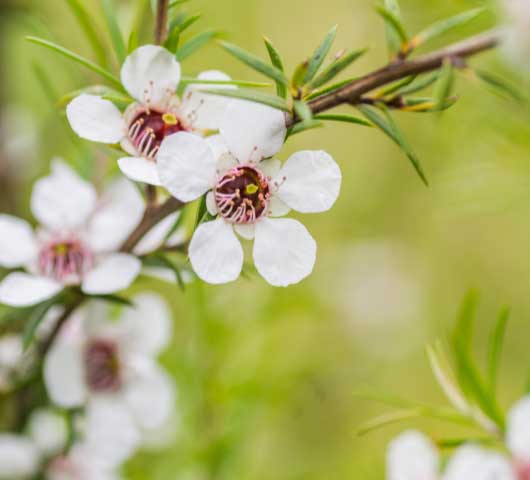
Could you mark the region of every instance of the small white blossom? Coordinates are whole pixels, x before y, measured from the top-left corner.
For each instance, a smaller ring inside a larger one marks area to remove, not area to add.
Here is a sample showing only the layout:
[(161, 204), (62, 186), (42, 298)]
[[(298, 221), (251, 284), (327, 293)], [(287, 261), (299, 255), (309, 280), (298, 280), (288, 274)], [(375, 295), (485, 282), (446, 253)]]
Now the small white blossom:
[(65, 163), (54, 161), (51, 175), (38, 180), (32, 192), (31, 203), (32, 212), (41, 225), (35, 232), (26, 221), (9, 215), (0, 214), (0, 265), (9, 268), (23, 267), (29, 273), (17, 272), (9, 274), (0, 284), (0, 302), (13, 306), (25, 306), (35, 304), (53, 296), (69, 285), (79, 285), (86, 294), (108, 294), (128, 287), (140, 272), (141, 264), (137, 257), (117, 251), (123, 242), (140, 221), (144, 210), (143, 200), (134, 186), (124, 179), (112, 184), (99, 200), (93, 186), (78, 177)]
[[(162, 139), (168, 135), (182, 131), (200, 134), (207, 130), (216, 130), (227, 103), (226, 99), (199, 92), (201, 88), (236, 88), (231, 85), (206, 85), (191, 84), (186, 88), (181, 101), (177, 98), (176, 93), (181, 77), (181, 67), (174, 55), (162, 47), (150, 45), (145, 45), (135, 50), (125, 61), (121, 70), (121, 81), (125, 89), (136, 102), (129, 106), (123, 114), (112, 102), (93, 95), (83, 94), (74, 99), (67, 107), (67, 117), (74, 131), (81, 137), (93, 141), (111, 144), (121, 143), (122, 148), (131, 156), (118, 159), (119, 167), (125, 175), (134, 180), (154, 185), (160, 184), (156, 166), (157, 155)], [(201, 73), (197, 79), (204, 80), (227, 81), (231, 78), (219, 71), (212, 70)]]
[(16, 334), (3, 335), (0, 339), (0, 391), (5, 390), (11, 387), (12, 381), (18, 367), (23, 357), (23, 349), (21, 336)]
[(209, 212), (217, 219), (201, 224), (195, 231), (189, 247), (189, 255), (193, 269), (201, 279), (210, 283), (225, 283), (237, 279), (243, 267), (243, 250), (235, 232), (245, 239), (254, 239), (253, 256), (257, 270), (271, 285), (286, 286), (300, 281), (312, 272), (316, 256), (316, 243), (304, 226), (296, 220), (273, 218), (287, 214), (291, 209), (305, 213), (323, 212), (331, 208), (338, 196), (341, 180), (340, 169), (330, 155), (322, 151), (304, 151), (293, 154), (283, 165), (277, 160), (262, 160), (276, 154), (283, 145), (286, 133), (285, 120), (282, 112), (266, 106), (248, 102), (235, 101), (228, 108), (220, 126), (220, 135), (204, 139), (182, 132), (169, 136), (163, 141), (158, 157), (159, 174), (163, 185), (175, 197), (184, 202), (192, 201), (207, 193), (206, 202)]
[(507, 23), (505, 31), (505, 49), (508, 54), (519, 67), (527, 68), (530, 55), (530, 2), (527, 0), (503, 0), (504, 7), (507, 15)]

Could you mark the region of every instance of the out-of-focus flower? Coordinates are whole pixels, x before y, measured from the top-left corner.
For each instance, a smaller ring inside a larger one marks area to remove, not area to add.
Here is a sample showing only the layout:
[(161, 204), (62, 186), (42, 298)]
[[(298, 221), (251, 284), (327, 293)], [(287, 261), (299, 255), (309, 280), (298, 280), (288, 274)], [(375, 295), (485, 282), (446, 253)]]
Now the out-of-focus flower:
[(133, 185), (125, 180), (114, 183), (99, 201), (93, 186), (81, 179), (64, 163), (55, 160), (51, 175), (41, 179), (35, 184), (31, 199), (32, 212), (42, 226), (34, 233), (27, 221), (8, 215), (0, 215), (0, 265), (9, 268), (24, 267), (28, 273), (16, 272), (9, 274), (0, 284), (0, 302), (13, 306), (23, 306), (35, 304), (53, 296), (62, 290), (64, 286), (79, 284), (86, 294), (108, 294), (128, 287), (140, 272), (141, 262), (135, 256), (118, 252), (120, 245), (140, 221), (144, 207), (141, 197)]
[(257, 270), (271, 285), (286, 286), (300, 281), (312, 272), (316, 255), (316, 243), (304, 226), (296, 220), (271, 218), (286, 215), (291, 209), (305, 213), (323, 212), (331, 208), (338, 196), (341, 182), (340, 169), (330, 155), (322, 151), (302, 151), (294, 154), (283, 165), (277, 160), (262, 160), (277, 153), (283, 145), (286, 131), (283, 112), (262, 105), (238, 101), (230, 105), (220, 126), (220, 135), (206, 140), (183, 132), (172, 135), (163, 141), (158, 158), (158, 164), (161, 181), (171, 194), (182, 201), (192, 201), (207, 193), (206, 202), (209, 213), (217, 219), (201, 224), (195, 231), (189, 247), (189, 254), (192, 267), (200, 278), (209, 283), (226, 283), (239, 278), (243, 263), (243, 250), (235, 232), (245, 239), (254, 239), (253, 256)]
[(527, 0), (503, 0), (503, 4), (508, 18), (508, 24), (505, 33), (505, 49), (508, 53), (518, 65), (527, 68), (528, 62), (530, 58), (530, 2)]
[(10, 387), (17, 368), (23, 356), (22, 339), (20, 335), (14, 334), (8, 334), (10, 335), (5, 335), (0, 338), (0, 391), (8, 389)]
[(516, 474), (509, 460), (501, 454), (470, 444), (462, 446), (455, 451), (446, 468), (444, 474), (440, 473), (440, 461), (438, 452), (434, 444), (425, 436), (421, 433), (416, 431), (409, 431), (402, 434), (390, 443), (387, 454), (387, 470), (386, 479), (392, 480), (517, 480)]
[[(131, 418), (132, 424), (146, 430), (157, 428), (165, 422), (171, 414), (175, 401), (174, 385), (166, 373), (156, 362), (156, 357), (169, 340), (171, 332), (171, 322), (167, 305), (159, 296), (143, 293), (134, 298), (135, 307), (125, 307), (118, 319), (109, 318), (108, 306), (100, 302), (93, 302), (79, 318), (78, 328), (69, 326), (59, 337), (45, 360), (44, 369), (44, 379), (50, 397), (58, 405), (69, 408), (88, 404), (90, 409), (95, 401), (108, 400), (107, 407), (113, 405)], [(97, 412), (103, 415), (101, 407)]]
[[(206, 130), (217, 130), (220, 119), (227, 105), (227, 100), (223, 98), (201, 93), (201, 85), (193, 84), (188, 86), (181, 101), (175, 96), (181, 77), (181, 67), (173, 54), (160, 46), (146, 45), (135, 50), (125, 61), (121, 70), (121, 81), (127, 91), (136, 102), (128, 107), (124, 114), (111, 102), (98, 96), (83, 94), (74, 99), (67, 107), (67, 117), (74, 131), (81, 137), (93, 141), (111, 144), (121, 143), (122, 148), (131, 156), (118, 159), (119, 167), (125, 175), (134, 180), (154, 185), (160, 185), (156, 164), (157, 155), (162, 141), (166, 136), (183, 131), (201, 134)], [(231, 78), (219, 71), (211, 70), (202, 73), (197, 77), (201, 80), (226, 81)], [(207, 88), (236, 88), (230, 85), (215, 85), (206, 85)]]
[(516, 467), (518, 471), (520, 480), (526, 480), (530, 479), (530, 396), (526, 396), (513, 406), (508, 415), (507, 424), (506, 440), (507, 446), (515, 460)]

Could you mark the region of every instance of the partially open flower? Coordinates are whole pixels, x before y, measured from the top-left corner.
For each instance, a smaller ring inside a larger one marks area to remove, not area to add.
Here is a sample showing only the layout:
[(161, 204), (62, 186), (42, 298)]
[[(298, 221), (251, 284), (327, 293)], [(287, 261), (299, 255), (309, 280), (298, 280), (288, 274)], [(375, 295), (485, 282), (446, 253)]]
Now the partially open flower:
[(35, 304), (53, 296), (69, 285), (79, 285), (86, 294), (108, 294), (128, 287), (140, 272), (141, 264), (136, 257), (118, 251), (123, 242), (140, 221), (144, 208), (143, 200), (133, 185), (125, 180), (115, 182), (99, 200), (94, 188), (79, 177), (64, 163), (55, 160), (51, 175), (37, 181), (34, 187), (31, 200), (33, 214), (41, 224), (35, 233), (26, 221), (9, 215), (0, 215), (0, 265), (9, 268), (24, 267), (28, 273), (16, 272), (9, 274), (0, 284), (0, 302), (14, 306), (23, 306)]
[(50, 397), (58, 405), (69, 408), (81, 406), (105, 399), (123, 410), (127, 411), (137, 426), (146, 429), (157, 428), (169, 418), (174, 404), (174, 388), (172, 382), (156, 361), (156, 356), (169, 341), (171, 328), (170, 316), (166, 305), (157, 295), (142, 294), (133, 299), (135, 307), (126, 307), (118, 319), (109, 318), (108, 306), (96, 301), (82, 312), (73, 324), (67, 324), (45, 360), (44, 379)]
[[(161, 46), (146, 45), (137, 49), (126, 58), (121, 70), (121, 80), (124, 87), (137, 102), (129, 106), (123, 114), (111, 101), (93, 95), (83, 94), (74, 99), (67, 107), (67, 117), (73, 129), (80, 137), (90, 140), (110, 144), (121, 143), (122, 148), (131, 156), (122, 158), (117, 162), (123, 173), (131, 179), (155, 185), (160, 185), (155, 163), (161, 142), (168, 135), (183, 131), (201, 134), (204, 130), (216, 130), (227, 103), (225, 99), (200, 92), (201, 86), (196, 84), (189, 85), (184, 92), (182, 100), (177, 99), (176, 93), (181, 77), (181, 67), (175, 56)], [(202, 73), (197, 77), (201, 80), (231, 80), (228, 76), (219, 71), (211, 70)], [(230, 85), (214, 85), (206, 88), (236, 88)]]
[(283, 113), (269, 107), (248, 102), (236, 101), (229, 106), (220, 127), (220, 136), (204, 139), (182, 132), (164, 139), (159, 153), (158, 164), (161, 181), (168, 191), (181, 201), (192, 201), (207, 193), (206, 201), (209, 212), (217, 219), (202, 224), (197, 228), (190, 243), (189, 252), (192, 267), (201, 279), (211, 283), (223, 283), (235, 280), (240, 274), (243, 263), (243, 249), (235, 233), (246, 239), (254, 239), (253, 257), (257, 270), (271, 285), (284, 286), (298, 282), (311, 273), (316, 258), (316, 243), (304, 226), (296, 220), (273, 218), (285, 215), (291, 209), (306, 213), (322, 212), (331, 208), (338, 196), (341, 180), (340, 169), (330, 155), (322, 151), (304, 151), (293, 154), (283, 165), (277, 160), (262, 160), (277, 153), (283, 145), (286, 131)]

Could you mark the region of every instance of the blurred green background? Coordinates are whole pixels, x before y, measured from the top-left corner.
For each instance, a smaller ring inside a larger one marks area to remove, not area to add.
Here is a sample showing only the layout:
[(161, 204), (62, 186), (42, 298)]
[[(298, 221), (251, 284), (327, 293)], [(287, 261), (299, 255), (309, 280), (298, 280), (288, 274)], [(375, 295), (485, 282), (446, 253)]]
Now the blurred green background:
[[(312, 277), (289, 289), (273, 289), (257, 276), (219, 287), (193, 284), (183, 293), (173, 286), (143, 281), (136, 290), (153, 288), (164, 293), (173, 306), (175, 331), (173, 343), (162, 359), (178, 383), (180, 420), (169, 426), (171, 442), (166, 448), (139, 453), (126, 467), (127, 478), (158, 480), (250, 480), (383, 479), (385, 446), (396, 433), (411, 426), (420, 427), (437, 438), (458, 436), (454, 427), (436, 422), (409, 422), (359, 437), (355, 431), (363, 422), (388, 410), (386, 406), (358, 397), (357, 391), (368, 389), (439, 404), (446, 404), (429, 371), (424, 344), (448, 337), (460, 299), (471, 286), (481, 292), (477, 349), (479, 354), (485, 350), (486, 336), (502, 304), (513, 306), (501, 383), (501, 397), (506, 408), (521, 395), (529, 367), (530, 313), (530, 118), (525, 108), (497, 96), (470, 75), (461, 74), (457, 83), (458, 104), (442, 115), (401, 114), (397, 116), (424, 165), (432, 185), (426, 189), (397, 148), (374, 129), (336, 123), (291, 138), (279, 156), (283, 160), (298, 149), (326, 149), (343, 167), (343, 193), (330, 213), (301, 218), (318, 241), (318, 261)], [(47, 171), (51, 157), (62, 155), (87, 176), (116, 172), (107, 150), (75, 139), (55, 101), (65, 93), (100, 81), (91, 73), (23, 39), (26, 34), (43, 36), (91, 57), (91, 50), (64, 0), (4, 0), (0, 5), (0, 98), (1, 102), (0, 209), (29, 217), (28, 198), (32, 181)], [(340, 25), (335, 49), (372, 47), (348, 74), (362, 74), (386, 62), (383, 24), (375, 14), (371, 0), (193, 0), (184, 9), (204, 13), (200, 28), (221, 28), (230, 40), (265, 57), (261, 34), (266, 34), (279, 48), (290, 71), (309, 54), (332, 25)], [(411, 32), (435, 20), (484, 3), (470, 0), (401, 0), (404, 16)], [(213, 44), (183, 63), (185, 75), (213, 68), (225, 70), (235, 78), (261, 80)], [(472, 63), (507, 77), (524, 91), (528, 85), (503, 58), (503, 51), (475, 58)], [(144, 41), (149, 42), (153, 21), (148, 13), (138, 16), (136, 0), (120, 2), (121, 26), (127, 35), (133, 21), (142, 26)], [(445, 40), (450, 41), (494, 25), (495, 13), (487, 13), (477, 22)], [(98, 1), (84, 0), (100, 25), (105, 33)]]

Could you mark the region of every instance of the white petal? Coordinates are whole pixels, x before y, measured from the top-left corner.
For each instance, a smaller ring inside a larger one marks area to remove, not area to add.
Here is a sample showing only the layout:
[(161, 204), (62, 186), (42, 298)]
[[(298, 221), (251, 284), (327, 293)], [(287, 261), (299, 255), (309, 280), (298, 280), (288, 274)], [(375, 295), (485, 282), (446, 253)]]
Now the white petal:
[(40, 223), (52, 230), (60, 230), (66, 228), (74, 228), (84, 224), (95, 208), (96, 200), (96, 192), (93, 186), (79, 177), (71, 168), (61, 161), (55, 160), (52, 165), (52, 173), (48, 176), (38, 180), (34, 186), (31, 197), (31, 210)]
[(132, 413), (137, 424), (144, 429), (151, 429), (159, 427), (168, 420), (172, 412), (175, 402), (175, 393), (174, 386), (171, 380), (163, 370), (154, 364), (144, 365), (143, 371), (138, 373), (134, 379), (127, 385), (124, 398)]
[(283, 216), (287, 214), (291, 211), (290, 207), (285, 203), (274, 193), (269, 202), (268, 208), (268, 212), (270, 216), (275, 217), (279, 217)]
[(155, 162), (147, 160), (146, 158), (140, 157), (123, 157), (118, 160), (118, 165), (123, 174), (130, 179), (135, 181), (157, 186), (161, 185), (157, 168)]
[(144, 201), (137, 188), (129, 180), (121, 179), (112, 184), (103, 195), (95, 212), (90, 221), (88, 228), (88, 242), (93, 250), (99, 252), (108, 252), (117, 250), (142, 219), (145, 207)]
[(44, 382), (50, 399), (56, 404), (65, 408), (70, 408), (83, 405), (86, 399), (87, 393), (87, 388), (85, 382), (85, 374), (83, 354), (83, 344), (80, 342), (62, 340), (55, 343), (45, 359), (44, 364)]
[(62, 451), (66, 444), (68, 439), (68, 428), (64, 416), (48, 408), (42, 408), (35, 411), (31, 414), (27, 428), (29, 435), (41, 452), (50, 457)]
[(250, 240), (254, 239), (255, 233), (255, 225), (253, 224), (241, 224), (237, 225), (234, 225), (234, 229), (241, 237), (245, 239)]
[(510, 410), (507, 421), (507, 427), (506, 442), (509, 449), (513, 456), (519, 460), (525, 461), (526, 463), (530, 463), (530, 396), (526, 396), (521, 400)]
[(126, 130), (126, 125), (121, 113), (117, 107), (110, 101), (94, 95), (82, 94), (70, 102), (66, 109), (66, 114), (71, 127), (78, 136), (88, 140), (110, 144), (118, 143), (124, 137)]
[(511, 465), (506, 458), (497, 453), (472, 445), (465, 445), (457, 450), (454, 454), (447, 467), (443, 480), (511, 480), (517, 480)]
[(29, 439), (15, 434), (2, 433), (0, 436), (0, 480), (11, 480), (31, 477), (37, 473), (40, 460), (40, 456), (37, 448)]
[(216, 160), (207, 142), (203, 139), (196, 135), (184, 132), (180, 132), (164, 138), (157, 156), (157, 162), (161, 183), (172, 195), (184, 202), (195, 200), (205, 193), (213, 186), (215, 175), (215, 166)]
[(214, 156), (216, 159), (229, 152), (228, 148), (224, 142), (222, 137), (219, 133), (215, 135), (212, 135), (205, 138), (205, 139), (212, 151)]
[[(190, 84), (185, 91), (183, 97), (182, 113), (192, 119), (193, 127), (199, 129), (218, 130), (226, 109), (230, 102), (230, 98), (219, 96), (206, 94), (199, 91), (202, 89), (235, 89), (236, 85), (197, 84)], [(203, 80), (210, 80), (225, 81), (230, 80), (230, 77), (224, 73), (216, 70), (204, 71), (198, 75), (198, 79)]]
[(291, 219), (275, 219), (263, 218), (256, 223), (256, 229), (253, 253), (255, 265), (258, 271), (272, 286), (286, 286), (299, 282), (311, 273), (316, 259), (316, 243), (305, 227), (298, 221)]
[(145, 255), (156, 250), (164, 244), (164, 241), (176, 222), (180, 215), (180, 212), (175, 212), (164, 219), (154, 226), (139, 242), (134, 249), (134, 254), (138, 256)]
[(220, 128), (220, 132), (230, 151), (242, 163), (251, 162), (256, 163), (277, 153), (283, 145), (286, 134), (285, 116), (283, 112), (261, 104), (243, 101), (235, 101), (230, 104), (223, 118)]
[(209, 214), (213, 216), (216, 216), (218, 211), (217, 206), (215, 202), (214, 195), (212, 191), (209, 191), (206, 197), (206, 206)]
[(37, 252), (37, 247), (31, 226), (25, 221), (16, 217), (4, 214), (0, 214), (0, 265), (8, 268), (12, 268), (24, 265), (31, 261), (35, 256)]
[(434, 445), (429, 439), (419, 432), (413, 431), (409, 431), (402, 434), (390, 443), (387, 453), (387, 472), (386, 476), (387, 480), (434, 480), (438, 479), (439, 473), (439, 458), (438, 453)]
[(146, 355), (153, 356), (157, 354), (167, 345), (171, 338), (172, 326), (172, 320), (168, 305), (160, 296), (153, 294), (145, 293), (137, 295), (133, 298), (134, 307), (125, 308), (120, 321), (120, 326), (126, 337), (127, 343), (126, 348), (130, 351), (139, 352)]
[(145, 103), (148, 98), (151, 105), (156, 106), (164, 102), (170, 95), (174, 94), (180, 81), (181, 71), (180, 65), (173, 54), (161, 47), (152, 45), (146, 45), (138, 48), (128, 56), (123, 65), (121, 71), (121, 81), (125, 88), (131, 96), (140, 102)]
[(82, 291), (87, 294), (110, 294), (128, 288), (138, 275), (141, 269), (141, 261), (137, 258), (131, 255), (122, 253), (116, 253), (108, 256), (91, 271), (85, 277), (82, 284)]
[(259, 165), (259, 169), (263, 174), (271, 179), (275, 179), (278, 175), (281, 169), (281, 162), (277, 159), (269, 159), (262, 161)]
[(301, 151), (292, 155), (284, 165), (276, 179), (280, 185), (278, 195), (285, 203), (293, 209), (305, 213), (313, 213), (322, 212), (330, 209), (337, 199), (340, 190), (341, 180), (341, 170), (331, 156), (323, 151)]
[(39, 303), (52, 297), (61, 291), (63, 286), (55, 281), (50, 279), (19, 272), (15, 272), (6, 276), (0, 284), (0, 303), (16, 307), (30, 306)]
[(206, 282), (216, 284), (225, 283), (236, 280), (240, 275), (243, 263), (243, 249), (233, 230), (232, 226), (222, 219), (218, 219), (213, 221), (201, 224), (194, 233), (189, 248), (189, 255), (192, 266), (197, 275)]

